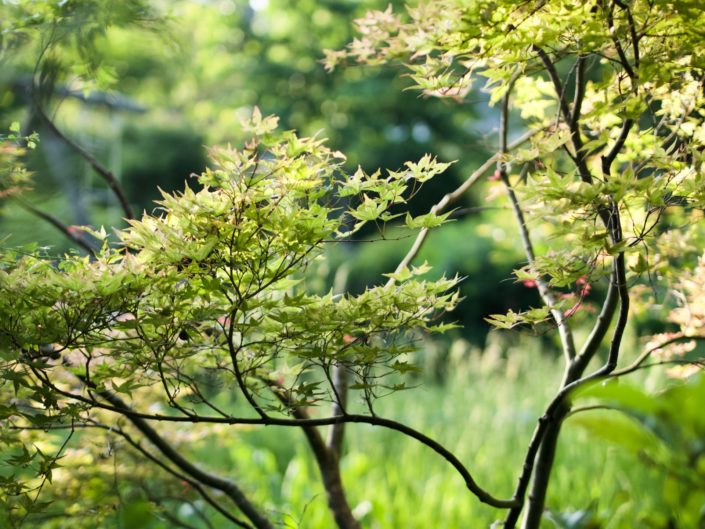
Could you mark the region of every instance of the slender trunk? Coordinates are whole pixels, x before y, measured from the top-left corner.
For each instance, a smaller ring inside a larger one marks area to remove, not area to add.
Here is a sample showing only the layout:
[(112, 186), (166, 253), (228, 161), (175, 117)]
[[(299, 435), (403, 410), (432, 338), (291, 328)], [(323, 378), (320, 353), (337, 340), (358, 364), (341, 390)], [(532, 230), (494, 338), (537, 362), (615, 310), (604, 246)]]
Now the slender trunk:
[(554, 463), (561, 426), (563, 421), (570, 408), (564, 403), (555, 413), (552, 421), (547, 428), (534, 463), (534, 475), (528, 495), (526, 514), (521, 529), (538, 529), (542, 518), (551, 471)]
[[(343, 435), (343, 429), (335, 428), (339, 424), (333, 424), (329, 444), (324, 439), (316, 426), (306, 425), (301, 428), (306, 437), (317, 464), (323, 483), (327, 498), (327, 502), (339, 529), (360, 529), (360, 524), (355, 518), (349, 505), (342, 480), (339, 461)], [(293, 406), (285, 391), (274, 382), (267, 380), (276, 397), (285, 405)], [(311, 419), (304, 408), (292, 407), (291, 412), (295, 419), (306, 420)], [(341, 381), (345, 380), (344, 375), (339, 374), (345, 371), (341, 367), (338, 371)], [(346, 393), (346, 384), (342, 384), (338, 389)], [(336, 406), (337, 410), (341, 411), (340, 406)]]
[(361, 527), (359, 523), (355, 518), (348, 502), (343, 485), (338, 462), (336, 456), (331, 456), (325, 461), (318, 461), (318, 465), (326, 492), (328, 504), (339, 529), (360, 529)]
[[(273, 525), (246, 496), (242, 490), (232, 481), (210, 473), (200, 468), (189, 461), (173, 447), (154, 429), (144, 419), (125, 414), (125, 417), (168, 459), (182, 471), (202, 484), (219, 490), (232, 500), (257, 529), (274, 529)], [(117, 408), (129, 410), (127, 404), (115, 394), (107, 391), (102, 391), (98, 394)]]
[[(339, 529), (360, 529), (360, 524), (355, 518), (348, 502), (341, 476), (339, 460), (339, 451), (332, 446), (327, 446), (317, 428), (313, 426), (306, 426), (302, 429), (308, 441), (320, 472), (327, 498), (328, 505)], [(306, 414), (301, 410), (294, 410), (294, 416), (298, 418), (307, 418)]]

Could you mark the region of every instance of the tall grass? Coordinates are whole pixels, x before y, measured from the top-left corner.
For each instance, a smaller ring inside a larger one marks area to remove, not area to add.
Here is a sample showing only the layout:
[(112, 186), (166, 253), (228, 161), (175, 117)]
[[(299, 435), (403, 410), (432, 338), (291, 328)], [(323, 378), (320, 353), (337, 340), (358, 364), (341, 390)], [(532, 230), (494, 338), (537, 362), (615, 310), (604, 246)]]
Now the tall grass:
[[(435, 438), (456, 453), (480, 484), (495, 495), (510, 498), (536, 418), (555, 391), (561, 377), (558, 362), (520, 345), (504, 358), (491, 354), (450, 356), (449, 377), (442, 383), (423, 383), (415, 389), (390, 396), (379, 402), (377, 414), (401, 421)], [(483, 528), (502, 518), (502, 513), (479, 502), (464, 486), (463, 481), (444, 460), (428, 448), (393, 431), (362, 425), (350, 425), (342, 464), (344, 479), (351, 503), (368, 529)], [(667, 517), (660, 499), (664, 477), (615, 448), (596, 441), (579, 428), (571, 427), (570, 418), (564, 426), (546, 508), (559, 513), (593, 509), (602, 521), (602, 528), (657, 527), (652, 521)], [(302, 434), (294, 429), (244, 429), (229, 447), (220, 449), (241, 477), (251, 484), (251, 491), (287, 528), (334, 528), (316, 467), (309, 455)], [(217, 452), (205, 439), (202, 452), (211, 460)]]

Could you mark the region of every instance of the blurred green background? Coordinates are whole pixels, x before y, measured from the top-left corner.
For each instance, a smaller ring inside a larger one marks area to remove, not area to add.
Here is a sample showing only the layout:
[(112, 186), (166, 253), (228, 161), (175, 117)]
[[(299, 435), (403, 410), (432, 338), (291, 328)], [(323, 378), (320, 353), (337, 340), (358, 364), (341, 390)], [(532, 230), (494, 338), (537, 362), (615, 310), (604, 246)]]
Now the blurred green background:
[[(5, 124), (18, 120), (26, 131), (38, 131), (42, 141), (27, 163), (34, 172), (34, 191), (24, 198), (70, 225), (120, 225), (121, 210), (101, 179), (73, 151), (51, 134), (32, 111), (32, 97), (42, 98), (60, 128), (112, 171), (120, 180), (135, 211), (153, 212), (160, 189), (173, 192), (206, 166), (208, 145), (242, 142), (241, 120), (257, 105), (264, 114), (278, 114), (282, 128), (327, 138), (330, 145), (347, 156), (347, 170), (397, 169), (429, 152), (454, 165), (410, 204), (411, 213), (424, 213), (446, 193), (452, 191), (491, 153), (496, 141), (496, 116), (486, 108), (486, 96), (479, 90), (462, 104), (422, 97), (410, 90), (400, 68), (341, 68), (329, 73), (320, 65), (324, 49), (339, 49), (353, 38), (353, 20), (369, 9), (384, 8), (385, 2), (340, 0), (287, 2), (282, 0), (148, 2), (151, 9), (143, 22), (133, 22), (134, 13), (121, 13), (121, 5), (91, 0), (95, 10), (112, 10), (119, 21), (102, 34), (63, 38), (55, 46), (58, 51), (36, 69), (41, 37), (7, 49), (0, 73), (0, 117)], [(487, 200), (491, 190), (482, 182), (459, 205), (460, 217), (443, 231), (432, 235), (420, 258), (448, 275), (468, 276), (461, 289), (467, 300), (452, 317), (466, 328), (464, 337), (480, 346), (486, 337), (486, 315), (524, 308), (539, 301), (534, 292), (511, 280), (511, 271), (522, 263), (521, 248), (513, 236), (513, 219), (497, 200)], [(356, 292), (383, 279), (381, 274), (392, 271), (411, 243), (410, 233), (396, 233), (388, 244), (349, 244), (331, 248), (330, 282), (341, 265), (347, 266), (350, 288)], [(7, 203), (0, 218), (0, 232), (11, 235), (9, 245), (36, 242), (63, 253), (71, 246), (52, 226), (38, 222), (16, 204)], [(46, 84), (39, 95), (30, 93), (33, 76)], [(379, 238), (370, 228), (361, 237)]]
[[(425, 212), (489, 156), (496, 142), (496, 117), (479, 88), (461, 104), (423, 98), (409, 89), (400, 69), (347, 67), (327, 73), (320, 63), (325, 48), (339, 49), (353, 38), (352, 20), (370, 9), (384, 9), (387, 1), (353, 0), (211, 0), (139, 1), (86, 0), (79, 2), (3, 2), (0, 78), (0, 124), (4, 130), (17, 120), (25, 132), (38, 131), (41, 143), (26, 159), (34, 183), (21, 199), (69, 225), (124, 226), (116, 199), (86, 162), (49, 131), (33, 109), (40, 100), (60, 129), (110, 169), (122, 183), (135, 210), (153, 212), (160, 192), (178, 190), (208, 164), (208, 145), (242, 142), (241, 120), (257, 105), (264, 114), (278, 114), (283, 128), (328, 138), (329, 145), (347, 155), (347, 169), (398, 168), (428, 152), (455, 164), (410, 204), (414, 212)], [(431, 235), (418, 260), (430, 262), (437, 274), (464, 276), (460, 291), (466, 299), (449, 319), (462, 325), (442, 341), (425, 343), (416, 360), (424, 368), (416, 388), (385, 399), (382, 412), (442, 440), (477, 473), (479, 483), (502, 496), (510, 495), (535, 419), (559, 383), (558, 348), (550, 333), (519, 330), (503, 334), (491, 332), (483, 319), (492, 314), (525, 309), (540, 302), (534, 290), (513, 280), (512, 270), (524, 264), (513, 221), (496, 183), (483, 180), (464, 198), (457, 220)], [(393, 433), (365, 427), (349, 427), (348, 452), (342, 462), (351, 500), (367, 528), (488, 527), (498, 514), (472, 498), (448, 466), (425, 448)], [(584, 430), (567, 425), (547, 503), (553, 512), (546, 527), (692, 527), (672, 524), (685, 486), (654, 464), (635, 465), (639, 458), (595, 441)], [(299, 431), (238, 431), (236, 443), (224, 444), (221, 436), (199, 438), (190, 448), (207, 466), (239, 473), (254, 496), (291, 527), (323, 528), (333, 526), (315, 468)], [(310, 280), (318, 288), (329, 288), (343, 271), (349, 288), (356, 292), (385, 279), (409, 248), (413, 234), (392, 228), (384, 233), (389, 240), (366, 245), (363, 241), (380, 237), (374, 230), (361, 234), (360, 240), (333, 246)], [(36, 243), (59, 255), (73, 248), (60, 232), (15, 201), (0, 202), (0, 234), (8, 246)], [(103, 517), (103, 527), (152, 528), (174, 526), (147, 499), (144, 492), (125, 484), (117, 489), (118, 507)], [(205, 522), (184, 506), (177, 513), (193, 527), (218, 527), (218, 515)], [(630, 330), (630, 347), (636, 352), (640, 333), (652, 325), (645, 320)], [(37, 520), (48, 527), (77, 527), (75, 520)], [(654, 375), (643, 383), (656, 388), (662, 379)], [(601, 287), (596, 284), (588, 301), (600, 299)]]

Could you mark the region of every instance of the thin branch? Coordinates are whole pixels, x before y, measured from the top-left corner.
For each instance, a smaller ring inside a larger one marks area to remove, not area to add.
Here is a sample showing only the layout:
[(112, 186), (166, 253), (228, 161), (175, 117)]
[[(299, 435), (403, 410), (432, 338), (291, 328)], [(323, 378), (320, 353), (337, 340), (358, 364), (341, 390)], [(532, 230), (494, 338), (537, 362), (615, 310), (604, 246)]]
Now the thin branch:
[(144, 448), (128, 434), (121, 429), (112, 428), (102, 425), (100, 427), (117, 434), (124, 438), (134, 449), (168, 473), (176, 478), (185, 482), (191, 487), (209, 504), (227, 519), (243, 529), (253, 529), (250, 525), (236, 517), (226, 510), (207, 493), (200, 484), (187, 476), (176, 471), (160, 460)]
[(594, 356), (608, 331), (614, 316), (619, 296), (616, 285), (617, 281), (614, 270), (610, 276), (608, 290), (601, 311), (590, 333), (581, 350), (569, 368), (568, 377), (566, 382), (576, 379), (584, 372), (589, 362)]
[(259, 415), (263, 418), (267, 417), (266, 413), (253, 397), (248, 388), (239, 366), (238, 355), (242, 347), (242, 342), (236, 349), (233, 342), (234, 338), (234, 328), (237, 310), (235, 308), (230, 312), (227, 333), (227, 341), (228, 349), (233, 369), (238, 386), (248, 402)]
[[(610, 377), (619, 377), (633, 372), (641, 368), (645, 361), (655, 352), (671, 344), (683, 341), (688, 341), (692, 340), (699, 341), (705, 341), (705, 336), (690, 336), (683, 334), (681, 334), (670, 339), (658, 345), (646, 350), (640, 355), (629, 365), (619, 370), (616, 370), (610, 374)], [(657, 364), (649, 364), (653, 366)]]
[(67, 225), (55, 216), (40, 209), (21, 199), (16, 199), (20, 206), (27, 211), (52, 225), (57, 229), (68, 239), (85, 250), (87, 252), (94, 258), (96, 257), (95, 249), (81, 237), (72, 232)]
[(567, 101), (565, 97), (563, 86), (555, 66), (546, 52), (537, 45), (532, 45), (534, 49), (544, 65), (546, 71), (553, 85), (558, 100), (560, 112), (569, 128), (571, 140), (574, 152), (574, 161), (577, 167), (580, 178), (587, 183), (592, 183), (592, 176), (585, 160), (586, 156), (583, 147), (579, 124), (580, 115), (576, 112), (571, 112)]
[(118, 200), (124, 213), (126, 219), (130, 220), (134, 218), (132, 210), (126, 195), (121, 185), (114, 174), (100, 163), (94, 156), (73, 140), (64, 134), (46, 114), (40, 105), (36, 105), (35, 110), (37, 114), (47, 126), (54, 135), (79, 154), (103, 179), (107, 184)]
[(584, 100), (586, 84), (586, 79), (585, 77), (587, 56), (581, 55), (576, 59), (575, 90), (573, 104), (573, 108), (571, 116), (571, 122), (577, 123), (579, 121), (581, 114), (583, 100)]
[[(616, 369), (623, 335), (628, 321), (630, 304), (628, 286), (626, 276), (626, 265), (624, 252), (620, 252), (614, 259), (613, 264), (613, 282), (618, 293), (620, 307), (608, 354), (608, 358), (603, 367), (599, 369), (587, 378), (600, 378), (608, 375)], [(618, 209), (617, 205), (613, 205), (611, 219), (612, 231), (612, 239), (615, 244), (622, 242), (622, 231)]]
[[(615, 34), (613, 10), (614, 5), (610, 5), (606, 10), (605, 8), (608, 24), (608, 30), (620, 60), (622, 66), (629, 77), (634, 91), (636, 91), (636, 87), (635, 82), (637, 78), (637, 74), (632, 68), (627, 58), (621, 43)], [(635, 53), (638, 57), (638, 49), (636, 46), (636, 40), (634, 40), (635, 49)], [(634, 36), (634, 29), (632, 25), (631, 32)]]
[[(500, 157), (500, 153), (496, 153), (487, 160), (471, 174), (468, 177), (461, 185), (452, 192), (447, 194), (437, 203), (431, 208), (430, 213), (439, 214), (446, 210), (448, 206), (452, 204), (456, 201), (481, 177), (490, 169), (494, 166)], [(421, 249), (427, 237), (430, 230), (424, 227), (418, 234), (412, 246), (396, 268), (395, 273), (399, 272), (410, 265)], [(510, 143), (507, 147), (508, 151), (512, 150), (526, 142), (542, 130), (542, 129), (528, 131)], [(390, 279), (387, 284), (393, 284), (394, 280)]]
[(197, 527), (186, 522), (182, 520), (178, 517), (170, 512), (168, 508), (163, 505), (163, 502), (152, 495), (148, 493), (148, 497), (157, 507), (161, 507), (159, 514), (165, 518), (173, 527), (180, 527), (184, 529), (198, 529)]
[(124, 405), (118, 397), (114, 396), (121, 404), (112, 403), (108, 404), (63, 390), (52, 383), (46, 376), (42, 376), (37, 370), (33, 370), (42, 383), (57, 393), (72, 399), (125, 416), (136, 425), (136, 421), (158, 436), (145, 421), (217, 424), (229, 424), (295, 427), (316, 426), (329, 426), (343, 422), (348, 423), (368, 424), (393, 430), (412, 438), (431, 449), (446, 460), (463, 478), (467, 487), (482, 502), (498, 508), (509, 508), (518, 504), (516, 499), (507, 500), (495, 498), (478, 485), (468, 470), (451, 451), (438, 442), (426, 435), (402, 423), (381, 417), (353, 414), (320, 418), (300, 419), (293, 419), (273, 417), (256, 417), (252, 418), (207, 416), (187, 417), (145, 413), (137, 412)]
[[(499, 152), (501, 156), (497, 164), (497, 169), (511, 203), (518, 226), (520, 235), (529, 266), (533, 268), (536, 259), (530, 235), (524, 215), (515, 192), (509, 180), (505, 163), (501, 160), (507, 153), (507, 143), (509, 108), (509, 101), (513, 84), (513, 80), (503, 100), (500, 116), (499, 145)], [(536, 282), (540, 295), (544, 303), (549, 309), (557, 325), (565, 358), (568, 365), (575, 356), (575, 345), (573, 335), (566, 317), (560, 309), (555, 308), (557, 302), (546, 281), (541, 277), (537, 277)], [(529, 167), (525, 165), (525, 170)]]
[(631, 129), (635, 121), (629, 118), (624, 120), (620, 133), (611, 150), (607, 155), (602, 157), (602, 170), (604, 178), (609, 178), (612, 164), (624, 145)]
[(227, 495), (252, 522), (259, 529), (274, 529), (273, 525), (265, 518), (261, 514), (234, 482), (207, 472), (197, 467), (185, 458), (175, 449), (155, 430), (143, 418), (131, 416), (126, 413), (130, 408), (116, 395), (107, 391), (99, 391), (100, 396), (118, 409), (122, 410), (122, 415), (126, 416), (130, 421), (163, 455), (184, 472), (205, 485), (221, 491)]
[[(74, 423), (73, 418), (70, 425), (70, 430), (68, 434), (57, 451), (55, 456), (51, 458), (51, 463), (47, 466), (47, 470), (43, 474), (40, 484), (36, 489), (36, 493), (34, 499), (31, 501), (32, 505), (36, 504), (43, 489), (48, 479), (51, 483), (51, 479), (49, 477), (49, 473), (60, 457), (62, 453), (68, 445), (75, 432)], [(18, 527), (21, 527), (30, 515), (32, 513), (32, 509), (27, 508), (23, 517), (19, 521)]]
[(600, 411), (604, 410), (613, 411), (621, 411), (620, 409), (613, 406), (602, 404), (598, 404), (594, 405), (588, 405), (584, 406), (574, 407), (566, 414), (564, 420), (574, 415), (581, 413), (592, 411)]
[(632, 15), (631, 10), (628, 5), (624, 4), (621, 0), (614, 0), (615, 4), (625, 11), (628, 19), (630, 34), (632, 42), (632, 46), (634, 57), (634, 64), (637, 69), (640, 64), (639, 38), (637, 34), (635, 21)]

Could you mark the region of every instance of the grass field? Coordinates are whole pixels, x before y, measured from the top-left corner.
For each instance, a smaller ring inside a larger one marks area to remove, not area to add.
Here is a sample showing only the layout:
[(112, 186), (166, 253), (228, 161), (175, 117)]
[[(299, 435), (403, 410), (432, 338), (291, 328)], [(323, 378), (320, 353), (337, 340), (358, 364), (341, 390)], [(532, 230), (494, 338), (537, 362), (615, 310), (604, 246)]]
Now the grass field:
[[(426, 382), (413, 389), (380, 400), (378, 414), (404, 422), (438, 440), (457, 454), (480, 484), (496, 496), (510, 497), (531, 432), (543, 406), (554, 392), (561, 375), (555, 360), (532, 353), (524, 355), (516, 351), (507, 360), (467, 359), (449, 370), (453, 373), (443, 384)], [(349, 499), (368, 529), (487, 528), (503, 514), (481, 503), (465, 489), (461, 478), (440, 456), (413, 440), (389, 430), (362, 425), (348, 426), (347, 448), (342, 464)], [(668, 511), (661, 501), (664, 476), (613, 446), (597, 440), (579, 427), (571, 426), (570, 418), (564, 427), (547, 503), (550, 511), (572, 513), (593, 508), (602, 528), (667, 527)], [(302, 433), (293, 430), (268, 428), (242, 431), (240, 443), (234, 443), (217, 457), (227, 457), (256, 497), (290, 528), (329, 528), (334, 526), (326, 506), (325, 494), (318, 482), (317, 470), (308, 455)], [(213, 447), (206, 438), (201, 445), (205, 459), (214, 457)], [(599, 527), (594, 525), (565, 525), (565, 527)], [(555, 526), (547, 519), (546, 528)]]
[[(510, 347), (487, 348), (481, 356), (478, 352), (451, 353), (446, 360), (446, 378), (439, 380), (418, 379), (416, 387), (378, 400), (376, 414), (407, 424), (439, 441), (461, 459), (479, 484), (497, 497), (511, 497), (532, 431), (542, 410), (553, 395), (561, 377), (559, 361), (538, 351), (537, 340), (520, 340)], [(504, 514), (479, 502), (465, 487), (462, 479), (444, 459), (422, 444), (397, 432), (356, 423), (348, 426), (342, 469), (349, 500), (365, 529), (421, 529), (488, 528)], [(681, 507), (679, 498), (690, 498), (678, 480), (586, 431), (574, 417), (565, 422), (548, 495), (545, 528), (578, 529), (615, 529), (639, 527), (650, 529), (703, 529), (680, 521), (698, 519), (705, 494), (691, 495), (693, 502)], [(234, 480), (282, 527), (289, 529), (331, 529), (335, 527), (318, 474), (302, 433), (298, 429), (278, 427), (200, 428), (195, 425), (171, 434), (182, 440), (180, 445), (192, 461)], [(56, 473), (56, 500), (65, 495), (58, 490), (67, 485), (85, 489), (83, 497), (107, 512), (99, 525), (74, 524), (79, 520), (63, 516), (52, 517), (42, 528), (99, 527), (103, 529), (170, 529), (176, 526), (146, 502), (139, 481), (158, 491), (156, 468), (123, 458), (128, 453), (119, 449), (115, 458), (104, 456), (102, 477), (84, 474), (79, 459), (66, 459)], [(228, 527), (223, 518), (214, 513), (209, 527), (184, 505), (176, 514), (191, 527), (202, 529)], [(664, 375), (654, 371), (640, 374), (635, 381), (648, 388), (661, 387)], [(70, 447), (79, 448), (101, 442), (89, 432), (77, 434)], [(172, 491), (187, 491), (170, 477), (164, 476)], [(696, 463), (703, 448), (693, 445)], [(581, 516), (581, 511), (591, 511), (589, 524)], [(140, 474), (136, 487), (130, 473)], [(54, 442), (60, 444), (64, 434), (57, 434)], [(67, 512), (84, 507), (80, 501)], [(687, 448), (676, 454), (688, 458)], [(119, 470), (123, 477), (112, 476)]]

